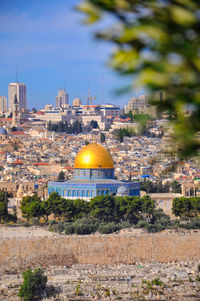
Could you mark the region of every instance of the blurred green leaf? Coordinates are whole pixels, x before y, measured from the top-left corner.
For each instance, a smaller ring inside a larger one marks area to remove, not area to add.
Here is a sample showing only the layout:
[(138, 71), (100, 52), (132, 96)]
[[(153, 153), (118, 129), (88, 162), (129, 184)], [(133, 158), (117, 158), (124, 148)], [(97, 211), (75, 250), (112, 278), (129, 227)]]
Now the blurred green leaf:
[[(109, 61), (109, 66), (121, 74), (130, 76), (132, 74), (132, 81), (129, 87), (132, 90), (141, 88), (145, 88), (151, 92), (152, 99), (152, 103), (158, 106), (159, 110), (169, 114), (173, 127), (173, 135), (176, 147), (181, 155), (186, 156), (195, 154), (200, 148), (200, 50), (200, 1), (192, 0), (142, 0), (83, 0), (82, 2), (85, 6), (81, 9), (89, 19), (89, 22), (96, 22), (105, 15), (110, 15), (114, 23), (105, 30), (97, 33), (96, 36), (101, 39), (112, 42), (115, 48)], [(153, 99), (154, 91), (163, 90), (168, 95), (165, 99), (159, 102)], [(192, 107), (191, 114), (185, 114), (189, 107)], [(128, 91), (130, 90), (126, 87), (123, 91)]]

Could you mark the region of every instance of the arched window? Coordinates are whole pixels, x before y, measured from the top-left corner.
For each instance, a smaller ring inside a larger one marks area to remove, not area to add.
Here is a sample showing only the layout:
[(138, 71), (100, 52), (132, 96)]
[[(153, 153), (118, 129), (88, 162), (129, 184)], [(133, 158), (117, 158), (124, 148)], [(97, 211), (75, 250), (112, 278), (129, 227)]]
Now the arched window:
[(90, 191), (88, 189), (87, 191), (87, 197), (91, 196), (90, 195)]
[(75, 196), (75, 190), (72, 190), (72, 196)]
[(68, 190), (68, 196), (71, 196), (71, 190)]
[(81, 192), (82, 191), (78, 190), (77, 195), (78, 196), (80, 197), (81, 196)]

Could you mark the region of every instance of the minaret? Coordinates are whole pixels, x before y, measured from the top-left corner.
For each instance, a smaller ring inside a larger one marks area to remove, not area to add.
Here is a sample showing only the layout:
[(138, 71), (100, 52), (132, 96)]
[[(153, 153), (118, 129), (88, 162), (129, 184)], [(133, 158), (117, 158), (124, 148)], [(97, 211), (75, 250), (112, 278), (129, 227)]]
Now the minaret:
[(20, 120), (20, 116), (19, 105), (17, 98), (17, 96), (15, 93), (13, 108), (13, 121), (12, 119), (13, 123), (13, 126), (18, 126)]
[(47, 122), (45, 128), (44, 138), (48, 139), (46, 138), (48, 138), (48, 127)]

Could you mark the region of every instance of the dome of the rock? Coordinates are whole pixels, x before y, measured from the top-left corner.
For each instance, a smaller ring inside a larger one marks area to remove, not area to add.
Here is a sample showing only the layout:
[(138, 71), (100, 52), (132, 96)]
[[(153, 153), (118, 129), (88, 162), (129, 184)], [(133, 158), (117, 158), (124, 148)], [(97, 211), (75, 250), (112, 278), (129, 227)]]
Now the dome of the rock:
[(100, 145), (95, 143), (91, 143), (93, 144), (89, 144), (81, 149), (77, 155), (75, 159), (74, 166), (75, 169), (112, 169), (114, 168), (114, 164), (111, 156), (107, 149)]

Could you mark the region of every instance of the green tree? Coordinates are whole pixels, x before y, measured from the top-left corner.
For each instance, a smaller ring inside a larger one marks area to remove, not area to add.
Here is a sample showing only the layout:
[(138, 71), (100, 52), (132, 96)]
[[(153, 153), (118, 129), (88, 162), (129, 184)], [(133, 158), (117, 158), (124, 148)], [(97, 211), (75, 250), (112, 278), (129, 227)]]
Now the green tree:
[(82, 131), (82, 127), (81, 123), (77, 120), (73, 123), (72, 128), (72, 133), (77, 134), (81, 133)]
[(147, 132), (147, 122), (152, 119), (151, 118), (148, 114), (136, 114), (132, 117), (134, 117), (134, 121), (138, 124), (138, 134), (141, 135), (145, 135)]
[(172, 191), (175, 193), (182, 193), (182, 189), (181, 184), (177, 181), (173, 181), (171, 185)]
[(191, 217), (192, 215), (192, 206), (190, 198), (180, 197), (182, 198), (176, 198), (173, 200), (172, 207), (172, 213), (176, 215), (174, 216), (185, 217)]
[(87, 216), (89, 212), (89, 204), (88, 202), (84, 200), (76, 199), (77, 200), (73, 200), (74, 212), (74, 219), (79, 219)]
[(138, 221), (140, 217), (141, 211), (142, 211), (141, 208), (142, 205), (141, 200), (139, 197), (125, 197), (121, 199), (120, 210), (120, 216), (122, 213), (122, 216), (121, 217), (123, 221), (128, 221), (128, 222), (136, 224)]
[(42, 209), (42, 213), (43, 213), (42, 215), (46, 223), (48, 220), (48, 218), (51, 213), (52, 213), (52, 209), (50, 201), (49, 203), (48, 200), (46, 200), (41, 203)]
[(45, 215), (44, 212), (44, 208), (43, 208), (41, 200), (37, 200), (39, 201), (34, 201), (30, 203), (29, 209), (30, 215), (31, 218), (36, 217), (40, 218), (41, 217)]
[(190, 200), (192, 208), (192, 212), (194, 216), (194, 217), (198, 218), (198, 217), (200, 213), (200, 197), (191, 197)]
[(60, 181), (64, 181), (65, 179), (65, 175), (63, 171), (60, 171), (58, 175), (58, 179), (56, 180)]
[(92, 199), (91, 200), (89, 203), (90, 214), (92, 217), (100, 219), (100, 220), (105, 222), (112, 221), (113, 216), (114, 212), (114, 203), (115, 201), (113, 196), (107, 195), (109, 196), (98, 196)]
[(0, 221), (5, 221), (8, 217), (8, 196), (7, 192), (5, 192), (2, 190), (0, 190)]
[(61, 215), (68, 221), (72, 221), (74, 217), (75, 213), (75, 209), (73, 201), (74, 200), (62, 198), (61, 201), (60, 203), (59, 201), (59, 205), (60, 215)]
[(169, 184), (167, 182), (164, 186), (161, 181), (155, 182), (155, 183), (149, 180), (143, 180), (145, 181), (141, 182), (140, 188), (145, 191), (149, 194), (150, 193), (162, 193), (169, 192), (169, 188), (170, 188)]
[(142, 197), (140, 201), (141, 201), (142, 205), (142, 215), (147, 219), (152, 219), (153, 215), (155, 211), (156, 207), (155, 201), (153, 200), (148, 196), (143, 196), (145, 197)]
[(5, 202), (0, 201), (0, 222), (5, 221), (8, 213), (7, 210), (7, 206)]
[(47, 276), (44, 275), (44, 271), (40, 268), (36, 268), (33, 272), (31, 269), (27, 269), (24, 273), (23, 271), (23, 279), (24, 281), (20, 288), (19, 293), (19, 297), (23, 298), (26, 301), (31, 301), (41, 299), (43, 293), (45, 289), (47, 281)]
[(14, 132), (18, 131), (17, 130), (17, 127), (13, 126), (12, 128), (11, 126), (11, 131)]
[(132, 129), (124, 128), (120, 128), (120, 129), (116, 131), (116, 135), (120, 142), (123, 142), (123, 138), (126, 137), (130, 137), (135, 135), (135, 133)]
[[(110, 15), (113, 21), (110, 27), (97, 34), (99, 38), (113, 42), (116, 46), (110, 61), (110, 65), (121, 74), (126, 75), (132, 75), (133, 81), (128, 88), (130, 89), (146, 87), (151, 94), (153, 103), (158, 105), (160, 110), (167, 112), (172, 116), (174, 128), (174, 134), (180, 145), (179, 150), (183, 156), (187, 156), (195, 153), (200, 147), (200, 141), (196, 139), (196, 135), (200, 130), (200, 60), (199, 53), (200, 31), (199, 33), (200, 23), (199, 13), (200, 7), (200, 2), (195, 0), (170, 0), (166, 1), (160, 0), (145, 1), (127, 0), (83, 0), (78, 9), (87, 15), (87, 23), (93, 23), (98, 21), (104, 17)], [(167, 98), (161, 98), (153, 97), (155, 91), (162, 91), (166, 92)], [(184, 112), (191, 104), (193, 107), (193, 111), (191, 115), (185, 115)]]
[(32, 108), (32, 112), (35, 113), (37, 112), (37, 110), (34, 106), (34, 108)]
[(98, 122), (95, 120), (91, 120), (90, 125), (93, 129), (97, 129), (99, 126), (98, 127)]
[(134, 120), (133, 112), (130, 110), (128, 114), (125, 114), (125, 117), (127, 117), (131, 119), (131, 121), (135, 121)]
[(22, 211), (22, 216), (28, 219), (26, 220), (28, 220), (32, 217), (41, 217), (43, 214), (42, 202), (40, 198), (35, 194), (32, 196), (26, 196), (22, 198), (21, 207), (20, 207)]
[(101, 133), (100, 136), (100, 142), (103, 143), (105, 142), (106, 138), (105, 134), (103, 133)]
[(62, 214), (63, 210), (62, 212), (62, 203), (61, 205), (62, 201), (61, 196), (56, 192), (52, 192), (46, 201), (46, 208), (48, 208), (47, 211), (52, 213), (56, 217), (60, 218)]

